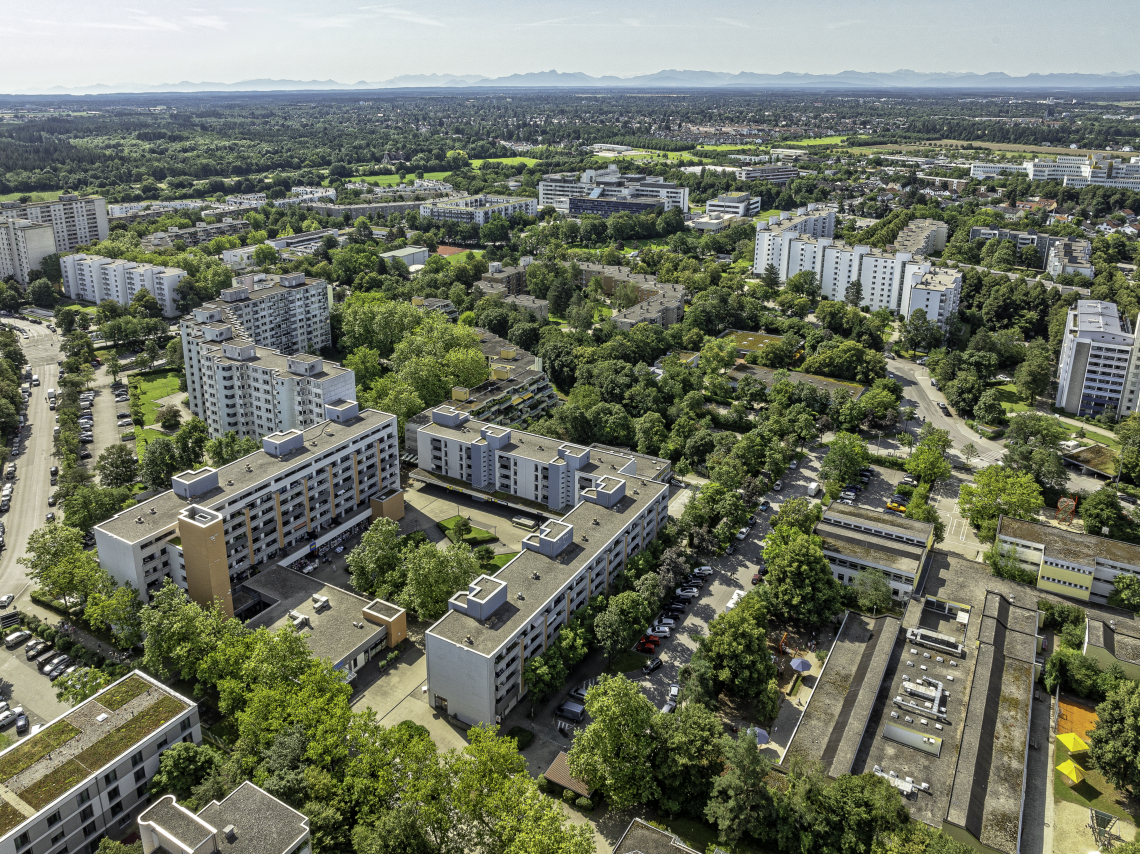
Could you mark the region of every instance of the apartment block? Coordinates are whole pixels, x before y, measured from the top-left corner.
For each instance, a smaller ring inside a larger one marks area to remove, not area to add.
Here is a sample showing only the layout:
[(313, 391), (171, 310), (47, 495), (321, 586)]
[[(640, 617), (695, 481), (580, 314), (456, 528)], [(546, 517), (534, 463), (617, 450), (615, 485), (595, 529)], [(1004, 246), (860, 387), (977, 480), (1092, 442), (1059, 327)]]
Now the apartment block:
[(1140, 546), (1089, 533), (1082, 533), (1042, 523), (1025, 521), (1003, 516), (998, 519), (997, 540), (1012, 547), (1021, 567), (1037, 576), (1036, 587), (1048, 592), (1096, 604), (1106, 604), (1114, 589), (1114, 581), (1121, 574), (1140, 575)]
[(748, 181), (766, 181), (775, 185), (784, 184), (799, 177), (798, 169), (794, 165), (786, 164), (775, 164), (773, 165), (753, 165), (740, 168), (736, 170), (737, 180)]
[(812, 533), (821, 538), (823, 551), (831, 566), (834, 577), (842, 584), (851, 585), (860, 570), (877, 569), (883, 572), (891, 588), (891, 596), (902, 603), (908, 602), (919, 582), (926, 559), (934, 544), (934, 524), (895, 516), (879, 511), (832, 502), (827, 506)]
[[(786, 269), (784, 261), (784, 248), (793, 239), (803, 236), (814, 238), (830, 238), (834, 236), (835, 212), (817, 209), (815, 205), (797, 209), (795, 214), (784, 212), (757, 224), (757, 230), (754, 260), (754, 269), (759, 276), (770, 263), (779, 271)], [(781, 272), (781, 280), (787, 278)]]
[(1112, 158), (1105, 154), (1097, 153), (1088, 156), (1060, 155), (1054, 160), (1028, 160), (1020, 164), (998, 164), (976, 163), (971, 166), (971, 178), (990, 178), (1005, 175), (1024, 174), (1034, 181), (1057, 181), (1068, 187), (1081, 188), (1089, 186), (1102, 186), (1140, 191), (1140, 157), (1134, 156), (1126, 164), (1122, 159)]
[(139, 816), (139, 833), (144, 854), (214, 854), (225, 851), (229, 854), (312, 854), (312, 845), (308, 818), (247, 780), (222, 800), (209, 803), (196, 814), (178, 803), (174, 795), (165, 795)]
[(924, 310), (926, 317), (944, 328), (957, 311), (960, 302), (962, 279), (961, 270), (935, 267), (925, 261), (913, 261), (905, 265), (900, 314), (907, 319), (918, 309)]
[(688, 211), (689, 188), (665, 181), (662, 177), (634, 174), (621, 174), (616, 166), (612, 164), (605, 170), (587, 169), (581, 173), (551, 174), (544, 176), (538, 187), (539, 192), (538, 207), (552, 206), (563, 212), (570, 213), (570, 200), (574, 198), (613, 199), (642, 199), (660, 202), (663, 209), (679, 208), (683, 213)]
[(144, 603), (168, 579), (186, 590), (191, 599), (206, 606), (217, 600), (228, 616), (244, 605), (240, 598), (235, 604), (235, 587), (270, 560), (286, 567), (319, 551), (322, 545), (363, 521), (382, 516), (398, 519), (403, 517), (403, 496), (399, 476), (397, 422), (395, 416), (373, 410), (360, 411), (354, 401), (325, 405), (323, 422), (307, 429), (291, 429), (264, 437), (259, 451), (221, 467), (182, 472), (173, 476), (171, 489), (133, 506), (94, 528), (100, 563), (119, 585), (129, 583), (139, 590)]
[(574, 445), (474, 420), (446, 405), (433, 411), (433, 422), (419, 430), (421, 468), (416, 476), (435, 485), (457, 485), (473, 494), (503, 503), (557, 509), (562, 515), (535, 523), (538, 529), (522, 539), (522, 551), (494, 576), (482, 575), (448, 601), (449, 609), (426, 633), (428, 692), (434, 709), (468, 723), (493, 722), (525, 698), (527, 687), (521, 677), (526, 661), (547, 649), (569, 617), (593, 596), (605, 592), (626, 566), (660, 532), (668, 518), (668, 462), (645, 456)]
[(329, 285), (325, 280), (306, 278), (303, 273), (275, 274), (252, 273), (234, 278), (231, 287), (222, 291), (218, 300), (205, 304), (199, 311), (209, 320), (198, 320), (198, 314), (187, 315), (183, 321), (184, 328), (198, 323), (222, 321), (233, 325), (235, 337), (249, 338), (257, 345), (274, 349), (287, 355), (299, 352), (315, 352), (331, 343), (330, 314), (331, 298)]
[[(514, 425), (542, 416), (559, 402), (557, 394), (543, 368), (541, 359), (482, 328), (473, 327), (480, 336), (479, 346), (487, 361), (491, 377), (475, 388), (453, 387), (449, 405), (472, 418), (502, 426)], [(418, 446), (418, 430), (431, 422), (431, 409), (409, 418), (405, 426), (405, 446), (407, 451), (414, 453)]]
[(1078, 274), (1090, 279), (1094, 278), (1095, 270), (1091, 261), (1092, 249), (1090, 241), (1080, 238), (1069, 238), (1052, 243), (1045, 259), (1045, 270), (1055, 277), (1065, 274)]
[(0, 767), (4, 768), (4, 808), (0, 812), (0, 850), (22, 854), (66, 852), (95, 854), (102, 838), (121, 839), (130, 833), (138, 816), (152, 803), (148, 788), (159, 767), (161, 753), (177, 742), (202, 743), (198, 705), (137, 669), (0, 753)]
[[(523, 256), (518, 266), (505, 267), (499, 262), (490, 262), (488, 272), (483, 274), (478, 285), (484, 293), (501, 292), (504, 296), (522, 294), (526, 292), (526, 269), (533, 260), (530, 256)], [(491, 290), (492, 285), (496, 290)]]
[(434, 312), (442, 315), (452, 322), (458, 321), (458, 312), (455, 306), (450, 300), (439, 298), (412, 297), (412, 304), (417, 307), (426, 312)]
[(51, 225), (54, 232), (56, 251), (62, 252), (73, 251), (80, 246), (107, 239), (109, 230), (106, 200), (99, 196), (81, 197), (75, 194), (63, 194), (55, 201), (21, 203), (16, 201), (0, 202), (0, 220), (22, 220)]
[(584, 288), (593, 278), (598, 278), (605, 293), (612, 296), (620, 285), (634, 284), (638, 289), (638, 302), (630, 308), (616, 311), (611, 318), (620, 329), (629, 330), (638, 323), (645, 322), (666, 328), (680, 321), (684, 316), (686, 293), (683, 286), (670, 283), (661, 283), (651, 274), (635, 273), (626, 267), (581, 262), (576, 285)]
[(251, 225), (247, 220), (224, 217), (220, 222), (214, 223), (199, 222), (192, 228), (180, 228), (172, 226), (163, 231), (149, 235), (142, 241), (144, 248), (155, 249), (168, 249), (173, 247), (175, 243), (180, 241), (188, 247), (198, 246), (209, 242), (218, 236), (231, 236), (241, 234), (251, 229)]
[(1093, 300), (1079, 300), (1068, 312), (1058, 367), (1058, 383), (1055, 405), (1068, 412), (1084, 416), (1095, 417), (1111, 407), (1119, 417), (1125, 417), (1137, 408), (1137, 395), (1140, 390), (1140, 355), (1137, 337), (1126, 318), (1122, 320), (1115, 303)]
[(30, 274), (32, 270), (38, 270), (44, 257), (57, 252), (54, 231), (50, 224), (36, 223), (26, 220), (0, 220), (0, 278), (14, 277), (17, 282), (26, 287), (30, 282)]
[(496, 213), (506, 219), (517, 212), (532, 217), (537, 215), (538, 206), (535, 199), (518, 197), (502, 197), (487, 195), (478, 195), (455, 198), (435, 200), (421, 204), (419, 210), (420, 216), (443, 221), (452, 221), (462, 223), (472, 223), (479, 226), (486, 224)]
[(145, 290), (155, 297), (165, 317), (178, 316), (177, 304), (178, 300), (177, 286), (187, 274), (179, 268), (167, 267), (84, 254), (65, 255), (61, 259), (62, 284), (64, 292), (69, 298), (97, 303), (108, 299), (127, 307), (138, 293)]
[(717, 234), (727, 230), (740, 222), (743, 218), (730, 214), (713, 212), (697, 217), (687, 222), (690, 228), (702, 234)]
[(894, 242), (895, 251), (908, 252), (914, 255), (929, 255), (935, 252), (942, 252), (945, 248), (948, 235), (948, 226), (945, 222), (929, 219), (918, 219), (911, 222), (899, 233)]

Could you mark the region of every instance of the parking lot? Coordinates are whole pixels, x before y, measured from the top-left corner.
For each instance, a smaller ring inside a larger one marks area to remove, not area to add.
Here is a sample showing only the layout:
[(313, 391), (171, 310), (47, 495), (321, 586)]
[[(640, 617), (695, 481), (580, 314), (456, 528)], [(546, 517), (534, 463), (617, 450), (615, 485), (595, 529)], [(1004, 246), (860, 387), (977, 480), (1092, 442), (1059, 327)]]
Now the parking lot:
[(28, 731), (18, 735), (14, 723), (10, 723), (3, 728), (2, 732), (13, 740), (27, 737), (38, 726), (47, 723), (70, 709), (68, 705), (56, 700), (54, 685), (47, 676), (40, 673), (34, 661), (28, 661), (25, 652), (25, 643), (21, 643), (12, 650), (0, 648), (0, 694), (11, 708), (22, 707), (28, 716), (30, 725)]

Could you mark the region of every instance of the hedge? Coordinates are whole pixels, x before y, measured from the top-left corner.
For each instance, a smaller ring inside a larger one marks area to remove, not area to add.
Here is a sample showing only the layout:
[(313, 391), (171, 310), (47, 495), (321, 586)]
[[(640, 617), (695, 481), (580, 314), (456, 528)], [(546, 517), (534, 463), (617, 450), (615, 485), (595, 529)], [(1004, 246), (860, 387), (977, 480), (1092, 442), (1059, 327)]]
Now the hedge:
[(871, 464), (899, 471), (906, 471), (906, 458), (895, 457), (891, 456), (874, 454), (868, 454), (868, 459)]

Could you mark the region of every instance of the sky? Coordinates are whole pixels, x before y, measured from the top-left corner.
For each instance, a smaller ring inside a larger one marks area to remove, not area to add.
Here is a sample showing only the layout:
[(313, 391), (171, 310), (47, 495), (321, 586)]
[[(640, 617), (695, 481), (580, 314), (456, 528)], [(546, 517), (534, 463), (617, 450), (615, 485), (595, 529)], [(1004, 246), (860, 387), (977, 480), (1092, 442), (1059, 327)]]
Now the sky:
[(0, 39), (5, 56), (0, 92), (30, 92), (98, 84), (206, 82), (232, 83), (256, 78), (379, 82), (404, 74), (482, 74), (490, 77), (545, 70), (629, 76), (671, 69), (761, 73), (918, 70), (1024, 73), (1130, 71), (1140, 66), (1131, 49), (1140, 16), (1137, 0), (1099, 0), (1094, 14), (1081, 13), (1079, 4), (1049, 0), (816, 0), (807, 3), (776, 3), (757, 0), (610, 0), (522, 2), (515, 0), (397, 2), (366, 5), (345, 0), (254, 0), (169, 2), (165, 0), (52, 0), (42, 3), (0, 2)]

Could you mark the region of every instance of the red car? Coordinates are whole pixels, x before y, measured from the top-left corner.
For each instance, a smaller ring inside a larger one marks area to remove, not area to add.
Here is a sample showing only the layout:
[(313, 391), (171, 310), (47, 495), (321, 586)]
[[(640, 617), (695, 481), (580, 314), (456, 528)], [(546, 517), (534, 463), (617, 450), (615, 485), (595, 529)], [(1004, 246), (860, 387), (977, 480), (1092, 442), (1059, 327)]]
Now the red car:
[(635, 648), (637, 652), (648, 654), (653, 654), (657, 648), (655, 644), (643, 644), (639, 643)]
[(759, 573), (755, 573), (752, 577), (752, 584), (755, 585), (761, 582), (761, 576)]
[(661, 638), (657, 636), (653, 635), (644, 635), (639, 642), (641, 644), (660, 644)]

